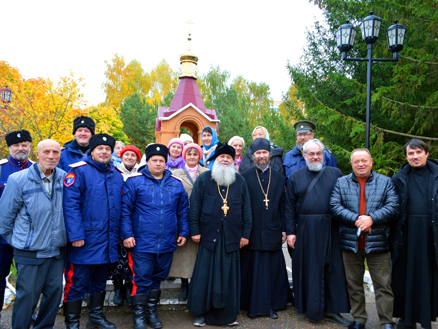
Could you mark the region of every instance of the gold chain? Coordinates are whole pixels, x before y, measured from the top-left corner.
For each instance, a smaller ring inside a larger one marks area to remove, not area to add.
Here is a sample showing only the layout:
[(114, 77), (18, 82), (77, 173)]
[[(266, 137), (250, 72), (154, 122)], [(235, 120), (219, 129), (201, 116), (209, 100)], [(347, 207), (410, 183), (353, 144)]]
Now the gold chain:
[(266, 209), (268, 209), (268, 203), (270, 200), (268, 199), (268, 195), (270, 186), (271, 178), (271, 167), (269, 167), (269, 180), (267, 190), (267, 192), (265, 193), (263, 188), (259, 177), (257, 168), (255, 168), (259, 184), (261, 188), (262, 192), (265, 196), (265, 199), (263, 200), (265, 203)]

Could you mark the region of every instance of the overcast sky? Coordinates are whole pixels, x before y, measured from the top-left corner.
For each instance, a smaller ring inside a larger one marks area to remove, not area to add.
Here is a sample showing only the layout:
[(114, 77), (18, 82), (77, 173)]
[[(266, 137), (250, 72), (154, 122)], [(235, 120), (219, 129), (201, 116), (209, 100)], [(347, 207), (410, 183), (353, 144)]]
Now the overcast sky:
[(116, 53), (124, 56), (126, 61), (137, 59), (147, 73), (164, 58), (175, 71), (179, 66), (179, 55), (187, 49), (187, 20), (192, 20), (193, 52), (199, 56), (198, 67), (200, 74), (206, 73), (212, 65), (230, 71), (233, 77), (240, 75), (251, 81), (268, 83), (271, 88), (271, 97), (278, 102), (290, 86), (290, 79), (286, 68), (287, 60), (292, 64), (298, 63), (306, 43), (305, 34), (306, 28), (311, 28), (316, 19), (322, 21), (321, 11), (307, 0), (259, 1), (228, 0), (216, 1), (176, 1), (172, 0), (156, 1), (102, 1), (98, 0), (74, 1), (15, 0), (1, 2), (1, 31), (0, 60), (5, 60), (18, 69), (25, 78), (42, 77), (57, 81), (58, 77), (68, 75), (71, 70), (76, 77), (84, 76), (86, 84), (83, 94), (90, 105), (105, 101), (102, 84), (105, 80), (105, 60), (110, 61)]

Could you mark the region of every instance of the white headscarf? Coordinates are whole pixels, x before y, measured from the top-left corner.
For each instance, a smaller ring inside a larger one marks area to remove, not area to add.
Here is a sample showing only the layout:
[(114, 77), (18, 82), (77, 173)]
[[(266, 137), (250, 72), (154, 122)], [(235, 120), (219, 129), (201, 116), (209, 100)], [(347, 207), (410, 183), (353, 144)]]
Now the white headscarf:
[(230, 145), (231, 146), (233, 142), (237, 140), (241, 141), (243, 145), (243, 150), (245, 147), (245, 142), (243, 138), (239, 136), (234, 136), (228, 141), (228, 145)]
[(184, 144), (187, 141), (191, 141), (189, 142), (194, 143), (193, 139), (190, 135), (186, 134), (181, 134), (179, 138)]

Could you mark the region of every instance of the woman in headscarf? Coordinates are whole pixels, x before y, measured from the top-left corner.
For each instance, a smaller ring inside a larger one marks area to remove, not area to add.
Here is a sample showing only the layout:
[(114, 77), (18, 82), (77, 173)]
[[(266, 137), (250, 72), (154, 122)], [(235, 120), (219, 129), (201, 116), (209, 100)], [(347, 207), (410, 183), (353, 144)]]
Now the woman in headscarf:
[[(113, 300), (113, 303), (117, 305), (122, 305), (125, 298), (130, 306), (131, 302), (131, 292), (132, 288), (131, 273), (129, 266), (128, 253), (121, 242), (118, 247), (119, 261), (113, 264), (112, 265), (109, 277), (113, 282), (115, 292)], [(130, 175), (137, 173), (139, 167), (138, 162), (141, 157), (140, 151), (135, 145), (128, 145), (124, 147), (119, 152), (121, 163), (119, 168), (123, 173), (124, 180), (125, 182)]]
[(190, 143), (194, 143), (194, 141), (192, 137), (188, 134), (182, 133), (179, 137), (183, 143), (184, 145), (184, 146)]
[(184, 168), (185, 163), (183, 157), (182, 158), (182, 153), (184, 146), (183, 142), (178, 138), (172, 138), (168, 145), (169, 152), (165, 169), (169, 170), (173, 173), (175, 170)]
[(116, 141), (113, 154), (112, 154), (111, 158), (114, 166), (119, 168), (122, 162), (120, 153), (121, 151), (125, 146), (125, 144), (124, 143), (120, 141)]
[[(182, 291), (178, 298), (180, 300), (184, 301), (188, 299), (189, 285), (189, 279), (191, 278), (197, 254), (199, 244), (192, 241), (192, 239), (187, 239), (185, 245), (177, 248), (173, 255), (173, 259), (169, 275), (169, 277), (181, 278), (182, 286)], [(179, 169), (173, 172), (173, 175), (181, 179), (185, 190), (188, 194), (189, 200), (196, 178), (208, 169), (198, 164), (202, 157), (202, 150), (196, 143), (190, 143), (184, 147), (182, 155), (186, 163), (184, 169)]]
[(214, 160), (211, 160), (215, 152), (215, 150), (219, 142), (216, 131), (212, 128), (208, 126), (205, 126), (202, 131), (203, 153), (203, 157), (199, 163), (203, 166), (206, 167), (211, 170), (213, 166)]
[(228, 145), (232, 146), (235, 150), (236, 154), (234, 162), (235, 168), (238, 173), (240, 172), (239, 167), (243, 159), (242, 152), (245, 146), (245, 143), (243, 138), (239, 136), (234, 136), (228, 141)]
[[(270, 156), (270, 166), (275, 170), (279, 171), (283, 175), (285, 175), (282, 161), (283, 153), (283, 148), (278, 146), (274, 145), (272, 141), (270, 141), (271, 145)], [(246, 153), (241, 163), (238, 171), (243, 172), (253, 167), (254, 166), (253, 159), (253, 152), (250, 144), (248, 148)], [(252, 136), (253, 140), (260, 138), (265, 138), (268, 140), (270, 140), (268, 130), (262, 126), (258, 126), (253, 129)]]

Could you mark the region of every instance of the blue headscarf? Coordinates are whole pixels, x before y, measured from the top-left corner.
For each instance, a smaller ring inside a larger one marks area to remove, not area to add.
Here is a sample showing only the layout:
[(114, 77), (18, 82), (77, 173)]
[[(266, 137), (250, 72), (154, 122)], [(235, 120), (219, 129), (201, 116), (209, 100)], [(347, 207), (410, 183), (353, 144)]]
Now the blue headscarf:
[(217, 135), (216, 130), (208, 126), (207, 126), (203, 128), (201, 136), (206, 128), (210, 128), (210, 129), (212, 133), (212, 141), (210, 145), (210, 146), (207, 147), (203, 140), (203, 148), (206, 150), (208, 150), (213, 146), (217, 145), (219, 142), (218, 138), (217, 140)]
[[(203, 140), (203, 150), (204, 156), (207, 155), (205, 160), (208, 162), (207, 160), (211, 158), (214, 155), (216, 147), (217, 146), (219, 142), (216, 131), (211, 127), (207, 126), (203, 128), (202, 133), (203, 133), (206, 128), (210, 128), (210, 129), (212, 133), (212, 140), (211, 144), (207, 147)], [(211, 170), (213, 166), (214, 160), (207, 164), (207, 168)], [(204, 157), (199, 163), (203, 166), (204, 166)], [(214, 149), (210, 151), (209, 151), (212, 147)]]

